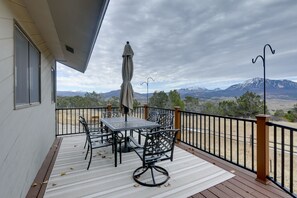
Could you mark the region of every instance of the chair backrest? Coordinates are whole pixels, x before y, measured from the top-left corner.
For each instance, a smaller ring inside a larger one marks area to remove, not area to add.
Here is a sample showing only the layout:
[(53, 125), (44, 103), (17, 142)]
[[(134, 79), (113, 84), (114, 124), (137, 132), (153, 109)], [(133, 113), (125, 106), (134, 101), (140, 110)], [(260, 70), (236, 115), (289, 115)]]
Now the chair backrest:
[(152, 163), (169, 159), (172, 161), (173, 159), (173, 155), (174, 145), (176, 140), (176, 136), (178, 131), (177, 129), (171, 129), (167, 130), (161, 130), (153, 132), (148, 133), (147, 132), (144, 146), (143, 157), (143, 163)]
[(147, 119), (148, 121), (157, 122), (158, 124), (160, 116), (160, 115), (158, 111), (150, 111)]
[(89, 130), (88, 124), (85, 119), (84, 117), (80, 116), (79, 117), (79, 122), (82, 124), (85, 131), (88, 136), (89, 134), (90, 131)]
[(158, 123), (160, 124), (162, 129), (173, 129), (173, 125), (174, 115), (171, 113), (168, 113), (160, 115), (160, 118)]
[(90, 131), (88, 125), (88, 124), (85, 119), (84, 117), (80, 116), (79, 117), (79, 122), (82, 124), (85, 131), (88, 144), (91, 145), (92, 143), (91, 142)]

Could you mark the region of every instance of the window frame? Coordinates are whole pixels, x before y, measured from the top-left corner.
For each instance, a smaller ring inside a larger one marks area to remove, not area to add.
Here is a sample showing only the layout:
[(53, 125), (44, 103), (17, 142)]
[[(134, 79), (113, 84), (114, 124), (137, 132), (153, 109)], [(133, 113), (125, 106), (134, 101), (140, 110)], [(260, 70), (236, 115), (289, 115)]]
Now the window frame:
[(56, 86), (57, 88), (56, 83), (56, 61), (54, 65), (54, 66), (51, 67), (51, 100), (52, 104), (55, 103), (56, 103)]
[[(13, 37), (14, 41), (14, 109), (19, 109), (40, 105), (41, 103), (41, 52), (17, 22), (15, 20), (14, 25), (14, 33)], [(20, 93), (17, 93), (17, 79), (18, 79), (17, 75), (21, 75), (17, 73), (18, 66), (17, 65), (16, 45), (17, 47), (16, 38), (17, 34), (19, 34), (26, 40), (27, 44), (27, 49), (28, 67), (27, 77), (26, 77), (28, 85), (26, 88), (27, 88), (26, 93), (28, 94), (29, 98), (28, 104), (27, 102), (22, 102), (19, 104), (17, 104), (17, 95)], [(32, 47), (35, 51), (35, 52), (38, 56), (38, 64), (37, 69), (38, 67), (37, 75), (33, 77), (31, 77), (32, 74), (31, 69), (34, 67), (30, 61), (31, 52), (30, 47)], [(38, 78), (38, 88), (36, 89), (32, 89), (35, 87), (31, 86), (33, 78), (37, 76)], [(36, 99), (37, 98), (31, 98), (32, 90), (38, 90), (38, 101), (32, 101)]]

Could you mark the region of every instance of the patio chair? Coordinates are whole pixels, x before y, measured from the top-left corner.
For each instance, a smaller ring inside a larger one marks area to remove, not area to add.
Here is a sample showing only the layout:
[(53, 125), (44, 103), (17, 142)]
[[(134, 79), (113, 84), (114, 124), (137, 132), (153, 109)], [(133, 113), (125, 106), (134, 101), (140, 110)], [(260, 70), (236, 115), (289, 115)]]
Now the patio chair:
[[(92, 156), (93, 149), (101, 148), (103, 147), (112, 146), (112, 150), (113, 152), (117, 152), (114, 148), (115, 145), (114, 142), (117, 144), (118, 142), (120, 145), (119, 149), (120, 157), (120, 163), (122, 163), (121, 141), (121, 137), (117, 136), (119, 135), (111, 132), (109, 133), (107, 132), (99, 134), (99, 133), (93, 136), (91, 134), (87, 123), (82, 119), (79, 120), (83, 126), (85, 130), (88, 144), (87, 153), (86, 151), (85, 159), (85, 161), (87, 157), (90, 149), (90, 157), (87, 169), (88, 171), (92, 160), (93, 154)], [(114, 141), (114, 137), (115, 139), (117, 141)]]
[(162, 126), (159, 128), (164, 129), (173, 129), (173, 127), (174, 115), (171, 113), (167, 113), (160, 115), (160, 117), (158, 123)]
[[(157, 111), (150, 111), (147, 119), (149, 121), (159, 123), (160, 115), (161, 114)], [(155, 129), (139, 129), (135, 131), (139, 134), (138, 137), (138, 141), (140, 145), (141, 143), (141, 136), (145, 136), (147, 132), (150, 132), (154, 130)]]
[(147, 119), (148, 121), (157, 122), (158, 124), (160, 117), (160, 113), (157, 111), (150, 111)]
[(136, 169), (133, 173), (133, 179), (138, 183), (142, 185), (151, 187), (158, 186), (162, 185), (168, 181), (170, 177), (168, 172), (165, 168), (155, 165), (156, 162), (167, 160), (173, 160), (173, 156), (174, 146), (176, 138), (177, 133), (178, 129), (170, 129), (166, 130), (162, 130), (151, 132), (146, 134), (145, 142), (143, 146), (138, 144), (134, 138), (130, 136), (129, 139), (129, 143), (131, 147), (136, 153), (142, 161), (142, 166)]
[[(90, 137), (93, 138), (99, 137), (101, 134), (106, 132), (106, 129), (103, 127), (90, 127), (90, 124), (87, 123), (85, 118), (83, 116), (79, 116), (79, 122), (82, 123), (82, 122), (87, 124), (89, 129)], [(85, 145), (84, 143), (84, 148), (86, 147), (87, 141), (87, 137), (86, 135)]]

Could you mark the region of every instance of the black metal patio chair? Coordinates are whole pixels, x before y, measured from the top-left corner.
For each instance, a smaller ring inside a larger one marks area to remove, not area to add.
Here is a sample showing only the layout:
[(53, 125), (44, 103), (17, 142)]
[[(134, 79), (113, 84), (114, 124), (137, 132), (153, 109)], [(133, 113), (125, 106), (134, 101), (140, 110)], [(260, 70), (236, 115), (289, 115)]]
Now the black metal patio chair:
[(85, 161), (87, 157), (90, 150), (90, 157), (87, 169), (88, 170), (90, 166), (92, 160), (93, 154), (92, 156), (93, 149), (101, 148), (103, 147), (112, 146), (112, 152), (117, 152), (114, 148), (115, 144), (119, 143), (120, 145), (119, 149), (120, 157), (120, 163), (122, 163), (121, 141), (121, 137), (117, 136), (119, 135), (111, 132), (107, 132), (99, 134), (99, 133), (95, 135), (92, 136), (87, 123), (82, 119), (79, 120), (83, 126), (85, 130), (86, 134), (87, 141), (88, 145), (87, 150), (85, 157)]
[(161, 126), (159, 127), (162, 129), (173, 129), (173, 127), (174, 115), (171, 113), (163, 113), (165, 114), (161, 114), (159, 118), (158, 122)]
[[(83, 116), (79, 116), (79, 122), (82, 123), (82, 122), (87, 124), (89, 129), (89, 132), (91, 139), (94, 138), (98, 138), (102, 133), (106, 133), (107, 132), (106, 128), (102, 127), (90, 127), (90, 125)], [(84, 143), (84, 148), (86, 147), (87, 141), (87, 137), (86, 135), (85, 145)]]
[[(159, 123), (160, 115), (161, 114), (157, 111), (150, 111), (147, 119), (149, 121)], [(141, 143), (141, 136), (145, 136), (147, 132), (150, 132), (156, 129), (139, 129), (135, 131), (138, 133), (138, 141), (140, 145)]]
[(174, 144), (175, 146), (176, 137), (178, 130), (176, 129), (169, 129), (165, 130), (161, 130), (147, 133), (146, 136), (144, 145), (139, 145), (133, 137), (129, 136), (129, 143), (131, 147), (136, 153), (142, 161), (142, 166), (136, 169), (133, 173), (133, 179), (138, 183), (142, 185), (151, 187), (158, 186), (162, 185), (168, 181), (170, 177), (168, 172), (165, 168), (155, 165), (155, 163), (166, 160), (173, 160)]

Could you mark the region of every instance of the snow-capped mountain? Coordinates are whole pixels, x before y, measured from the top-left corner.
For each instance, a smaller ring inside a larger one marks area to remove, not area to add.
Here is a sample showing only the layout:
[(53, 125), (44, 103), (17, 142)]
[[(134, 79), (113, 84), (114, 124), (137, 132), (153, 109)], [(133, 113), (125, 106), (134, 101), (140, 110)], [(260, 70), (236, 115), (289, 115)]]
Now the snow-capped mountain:
[[(246, 81), (242, 83), (233, 85), (226, 89), (227, 90), (248, 90), (253, 91), (251, 90), (259, 91), (263, 90), (264, 86), (264, 79), (262, 78), (255, 78)], [(287, 80), (272, 80), (266, 79), (266, 90), (270, 89), (275, 90), (273, 89), (279, 90), (277, 89), (284, 90), (289, 90), (293, 89), (296, 91), (297, 87), (297, 83)]]
[[(211, 90), (205, 88), (197, 87), (185, 88), (177, 90), (180, 94), (182, 98), (189, 96), (195, 97), (203, 99), (215, 98), (226, 97), (235, 97), (240, 96), (247, 91), (255, 92), (260, 95), (263, 95), (264, 82), (263, 78), (253, 78), (242, 83), (236, 84), (229, 87), (223, 90), (218, 88)], [(267, 98), (290, 99), (297, 99), (297, 83), (287, 80), (274, 80), (266, 79), (266, 94)], [(77, 95), (84, 96), (85, 92), (74, 92), (58, 91), (57, 96), (73, 96)], [(116, 90), (106, 93), (102, 93), (103, 97), (107, 99), (113, 96), (119, 97), (120, 93), (120, 90)], [(146, 98), (146, 94), (134, 93), (135, 100), (136, 99), (143, 102)], [(149, 97), (151, 97), (153, 93), (149, 93)]]
[[(224, 90), (216, 89), (212, 90), (198, 91), (193, 91), (189, 92), (181, 91), (180, 93), (182, 97), (189, 96), (191, 96), (201, 98), (210, 98), (217, 97), (215, 98), (224, 97), (233, 97), (240, 96), (246, 92), (247, 91), (255, 92), (256, 93), (260, 95), (263, 95), (264, 83), (264, 79), (262, 78), (255, 78), (245, 81), (245, 82), (233, 85)], [(266, 92), (267, 98), (291, 99), (297, 99), (297, 83), (287, 80), (274, 80), (266, 79)]]

